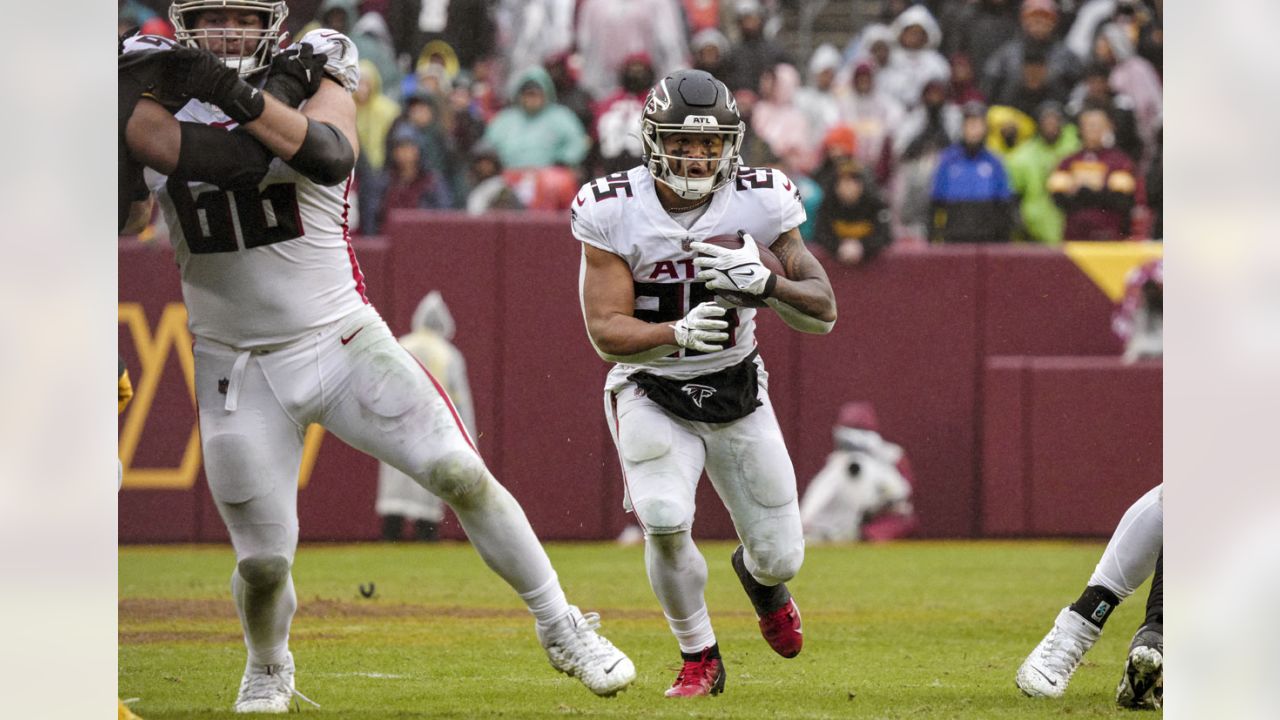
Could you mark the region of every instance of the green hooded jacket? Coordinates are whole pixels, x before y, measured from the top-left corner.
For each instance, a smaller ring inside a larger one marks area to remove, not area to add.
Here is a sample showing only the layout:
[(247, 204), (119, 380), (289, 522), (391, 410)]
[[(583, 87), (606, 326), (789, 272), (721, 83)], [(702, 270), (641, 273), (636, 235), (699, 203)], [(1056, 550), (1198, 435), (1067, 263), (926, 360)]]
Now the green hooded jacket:
[(1005, 157), (1011, 189), (1019, 197), (1022, 223), (1029, 240), (1050, 246), (1058, 246), (1063, 242), (1064, 217), (1047, 188), (1047, 180), (1062, 159), (1079, 150), (1081, 146), (1075, 125), (1065, 124), (1056, 142), (1050, 146), (1040, 134), (1020, 144)]
[[(496, 150), (504, 167), (510, 169), (547, 167), (552, 165), (579, 166), (586, 157), (589, 146), (588, 136), (577, 116), (569, 109), (557, 103), (554, 86), (548, 73), (541, 66), (535, 66), (520, 74), (512, 85), (512, 104), (494, 116), (481, 139)], [(547, 102), (537, 113), (530, 115), (520, 106), (518, 90), (531, 80), (543, 88)]]

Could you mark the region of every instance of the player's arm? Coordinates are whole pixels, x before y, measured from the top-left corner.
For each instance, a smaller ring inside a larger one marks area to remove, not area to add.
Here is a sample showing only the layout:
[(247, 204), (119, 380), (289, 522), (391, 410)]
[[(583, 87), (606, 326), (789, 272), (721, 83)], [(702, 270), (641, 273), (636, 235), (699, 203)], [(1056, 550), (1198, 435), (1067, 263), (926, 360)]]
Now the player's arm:
[(246, 132), (238, 130), (232, 132), (198, 123), (179, 122), (159, 103), (145, 98), (139, 101), (126, 126), (126, 142), (131, 155), (139, 162), (163, 174), (182, 180), (207, 182), (226, 188), (257, 184), (266, 173), (273, 156), (262, 144)]
[(588, 334), (594, 348), (603, 359), (613, 362), (636, 363), (648, 362), (672, 354), (682, 347), (711, 352), (723, 349), (723, 344), (728, 338), (726, 321), (720, 320), (727, 310), (712, 303), (705, 303), (696, 307), (684, 318), (674, 323), (650, 323), (634, 317), (635, 299), (631, 269), (621, 257), (584, 243), (580, 274), (580, 298)]
[(634, 292), (631, 269), (623, 258), (584, 243), (580, 273), (580, 296), (587, 332), (594, 348), (603, 359), (613, 362), (645, 362), (665, 356), (679, 350), (672, 325), (649, 323), (634, 317)]
[(126, 235), (136, 235), (146, 228), (151, 216), (154, 200), (153, 196), (149, 195), (145, 199), (136, 201), (130, 203), (128, 219), (119, 234)]
[(333, 185), (346, 180), (354, 167), (358, 150), (358, 142), (355, 125), (356, 109), (352, 95), (335, 81), (325, 78), (301, 111), (295, 110), (267, 94), (262, 115), (242, 127), (269, 150), (303, 175), (322, 185)]
[(235, 119), (245, 122), (260, 115), (267, 96), (294, 108), (318, 91), (329, 57), (303, 42), (299, 48), (280, 53), (273, 59), (263, 93), (243, 82), (236, 73), (207, 51), (178, 47), (164, 53), (154, 53), (121, 66), (121, 112), (128, 114), (125, 132), (129, 152), (137, 161), (177, 179), (208, 182), (225, 188), (259, 184), (275, 156), (244, 130), (228, 132), (199, 123), (179, 122), (171, 116), (173, 108), (181, 106), (191, 96), (217, 101)]
[(742, 248), (732, 250), (702, 242), (693, 242), (690, 247), (699, 254), (693, 262), (699, 271), (696, 278), (713, 291), (722, 290), (751, 295), (762, 299), (777, 312), (790, 327), (808, 333), (825, 334), (833, 328), (836, 318), (834, 295), (824, 269), (806, 248), (797, 227), (779, 235), (770, 248), (782, 265), (783, 274), (771, 272), (761, 261), (757, 244), (750, 234), (739, 231), (744, 241)]
[(825, 270), (807, 248), (797, 228), (793, 228), (779, 237), (770, 247), (784, 268), (785, 277), (778, 277), (776, 285), (766, 301), (790, 327), (803, 332), (821, 334), (829, 333), (834, 326), (837, 316), (834, 294)]

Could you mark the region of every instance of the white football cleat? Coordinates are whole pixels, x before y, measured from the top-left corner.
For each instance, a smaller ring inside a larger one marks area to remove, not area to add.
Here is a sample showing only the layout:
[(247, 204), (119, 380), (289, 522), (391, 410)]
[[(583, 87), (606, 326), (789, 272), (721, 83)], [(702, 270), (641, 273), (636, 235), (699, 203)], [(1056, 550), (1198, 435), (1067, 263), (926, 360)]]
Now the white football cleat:
[(1028, 696), (1057, 698), (1063, 695), (1070, 680), (1085, 654), (1097, 640), (1101, 630), (1068, 608), (1063, 609), (1057, 617), (1053, 627), (1022, 664), (1016, 676), (1016, 685)]
[(277, 664), (247, 664), (233, 710), (237, 713), (289, 713), (293, 697), (296, 696), (317, 707), (320, 706), (296, 691), (294, 680), (295, 668), (292, 653), (287, 653), (285, 662)]
[(579, 680), (594, 693), (601, 696), (614, 696), (636, 679), (636, 670), (631, 660), (596, 631), (601, 626), (598, 613), (582, 614), (576, 606), (570, 606), (570, 611), (546, 628), (538, 622), (535, 626), (539, 640), (546, 651), (551, 664), (556, 669)]

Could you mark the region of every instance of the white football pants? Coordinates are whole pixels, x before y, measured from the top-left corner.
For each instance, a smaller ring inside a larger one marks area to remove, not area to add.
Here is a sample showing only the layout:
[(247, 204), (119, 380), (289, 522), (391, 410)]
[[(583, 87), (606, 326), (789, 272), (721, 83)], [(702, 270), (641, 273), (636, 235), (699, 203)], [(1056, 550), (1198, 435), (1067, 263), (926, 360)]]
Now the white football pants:
[(449, 504), (485, 562), (533, 606), (547, 605), (548, 596), (563, 597), (551, 566), (517, 501), (488, 473), (445, 394), (420, 364), (399, 344), (372, 306), (367, 306), (284, 347), (242, 351), (200, 337), (195, 344), (195, 370), (200, 429), (209, 487), (230, 534), (238, 562), (231, 583), (252, 663), (280, 662), (287, 651), (288, 628), (297, 602), (289, 574), (298, 538), (297, 481), (305, 431), (310, 423), (319, 423), (346, 443), (404, 472)]
[(1140, 497), (1126, 512), (1121, 519), (1091, 577), (1088, 584), (1105, 587), (1122, 600), (1133, 594), (1154, 572), (1163, 544), (1163, 485), (1161, 484)]
[(705, 614), (706, 562), (691, 539), (697, 485), (704, 469), (730, 514), (744, 548), (747, 568), (756, 580), (768, 586), (791, 580), (802, 565), (804, 550), (794, 470), (765, 387), (758, 392), (763, 405), (741, 420), (718, 424), (690, 421), (671, 415), (629, 383), (614, 392), (605, 392), (606, 415), (623, 467), (625, 488), (624, 507), (635, 515), (646, 535), (646, 563), (651, 584), (676, 635), (682, 622)]

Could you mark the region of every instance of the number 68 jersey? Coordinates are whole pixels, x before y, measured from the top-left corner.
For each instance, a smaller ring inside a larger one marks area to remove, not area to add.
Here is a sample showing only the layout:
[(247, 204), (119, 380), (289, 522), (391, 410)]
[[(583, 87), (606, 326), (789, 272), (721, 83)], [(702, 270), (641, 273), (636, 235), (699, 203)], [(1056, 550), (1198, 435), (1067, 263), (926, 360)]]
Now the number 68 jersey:
[[(283, 344), (345, 316), (367, 304), (362, 275), (349, 239), (347, 193), (351, 180), (329, 188), (308, 180), (276, 157), (258, 186), (227, 191), (206, 183), (178, 181), (148, 170), (148, 186), (159, 195), (181, 276), (183, 293), (192, 334), (242, 349)], [(193, 100), (174, 116), (180, 121), (198, 122), (219, 127), (235, 126), (217, 107)]]
[[(771, 245), (780, 235), (802, 224), (806, 217), (797, 187), (780, 170), (740, 167), (735, 181), (717, 190), (701, 215), (687, 229), (661, 206), (650, 172), (642, 165), (627, 171), (599, 178), (583, 186), (571, 205), (571, 225), (574, 236), (581, 242), (621, 257), (631, 268), (635, 300), (634, 317), (652, 323), (673, 323), (685, 316), (692, 307), (714, 299), (714, 293), (695, 280), (694, 252), (689, 243), (744, 230), (762, 244)], [(614, 390), (624, 384), (631, 373), (643, 369), (660, 376), (687, 379), (724, 369), (743, 361), (757, 345), (754, 335), (755, 308), (737, 307), (725, 314), (730, 338), (722, 351), (705, 353), (683, 348), (665, 357), (642, 364), (617, 363), (608, 376), (605, 389)]]

